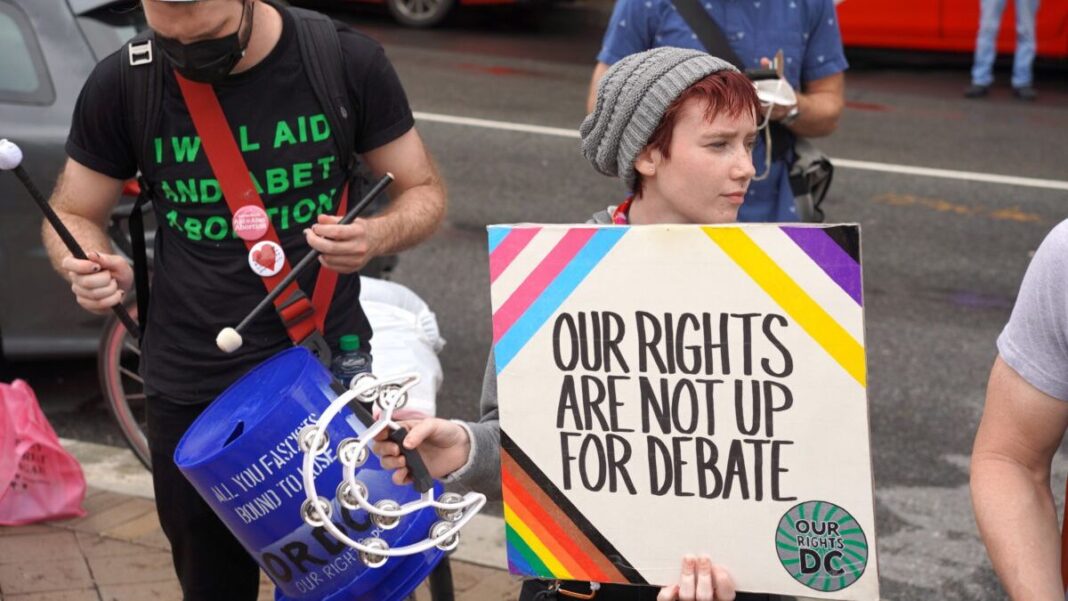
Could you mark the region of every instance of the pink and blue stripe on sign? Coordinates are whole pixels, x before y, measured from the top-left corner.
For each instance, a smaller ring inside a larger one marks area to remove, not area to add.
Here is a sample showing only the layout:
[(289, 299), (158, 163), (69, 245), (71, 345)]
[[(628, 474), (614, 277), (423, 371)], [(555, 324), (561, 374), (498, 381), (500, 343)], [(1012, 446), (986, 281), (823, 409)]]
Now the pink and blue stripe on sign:
[[(567, 231), (543, 258), (538, 262), (506, 300), (497, 308), (493, 315), (494, 347), (497, 370), (499, 374), (629, 229), (625, 227), (600, 228), (576, 227)], [(539, 235), (543, 235), (543, 229), (534, 226), (519, 228), (490, 228), (490, 262), (491, 280), (496, 280), (499, 275), (508, 268), (526, 245)]]
[[(541, 230), (540, 226), (509, 230), (501, 228), (494, 228), (490, 230), (490, 278), (491, 284), (509, 266), (516, 257)], [(494, 243), (494, 234), (499, 235), (499, 239)]]
[(498, 227), (490, 227), (488, 230), (488, 242), (489, 252), (492, 254), (498, 246), (512, 230), (508, 228)]

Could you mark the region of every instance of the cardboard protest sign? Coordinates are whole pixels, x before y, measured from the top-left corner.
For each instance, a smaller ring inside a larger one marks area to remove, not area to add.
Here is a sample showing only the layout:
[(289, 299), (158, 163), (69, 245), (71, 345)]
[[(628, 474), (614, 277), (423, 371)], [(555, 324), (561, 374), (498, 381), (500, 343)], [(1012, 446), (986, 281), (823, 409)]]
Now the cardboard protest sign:
[(495, 357), (500, 408), (502, 476), (509, 564), (512, 572), (539, 577), (603, 582), (665, 584), (677, 581), (682, 555), (705, 553), (730, 570), (740, 590), (834, 599), (878, 600), (878, 589), (868, 419), (859, 233), (858, 226), (749, 225), (745, 226), (520, 226), (489, 227), (489, 250)]

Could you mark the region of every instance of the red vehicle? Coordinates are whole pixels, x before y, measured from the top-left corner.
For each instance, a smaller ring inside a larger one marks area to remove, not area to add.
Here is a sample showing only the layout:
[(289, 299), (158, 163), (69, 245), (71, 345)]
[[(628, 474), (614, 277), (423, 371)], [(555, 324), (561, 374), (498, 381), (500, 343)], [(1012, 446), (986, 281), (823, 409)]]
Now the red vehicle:
[[(970, 52), (974, 50), (979, 21), (980, 0), (842, 0), (836, 5), (843, 39), (845, 46)], [(1037, 56), (1058, 59), (1068, 58), (1068, 0), (1042, 0), (1037, 15)], [(1008, 2), (1003, 16), (998, 41), (998, 52), (1013, 53), (1015, 41), (1013, 2)]]
[(544, 0), (354, 0), (358, 2), (377, 4), (385, 4), (391, 15), (395, 20), (404, 25), (414, 27), (431, 27), (441, 22), (456, 5), (468, 6), (477, 5), (540, 4)]

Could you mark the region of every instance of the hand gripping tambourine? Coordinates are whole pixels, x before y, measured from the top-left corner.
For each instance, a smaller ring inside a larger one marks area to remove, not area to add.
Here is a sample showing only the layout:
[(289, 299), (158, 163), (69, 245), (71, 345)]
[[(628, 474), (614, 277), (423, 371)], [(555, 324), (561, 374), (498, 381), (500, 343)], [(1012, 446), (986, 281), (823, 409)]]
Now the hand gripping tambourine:
[[(459, 542), (459, 531), (485, 505), (486, 497), (479, 493), (469, 492), (463, 495), (447, 491), (435, 499), (432, 483), (414, 450), (405, 450), (410, 463), (419, 462), (415, 485), (422, 494), (419, 499), (402, 505), (393, 499), (381, 499), (371, 504), (368, 486), (358, 478), (358, 471), (367, 462), (370, 452), (368, 447), (380, 432), (389, 428), (391, 438), (401, 446), (406, 430), (392, 419), (393, 413), (406, 404), (409, 390), (419, 382), (419, 374), (410, 373), (396, 376), (379, 378), (371, 374), (362, 374), (355, 379), (349, 389), (333, 401), (315, 423), (300, 430), (299, 441), (303, 456), (302, 476), (306, 499), (300, 509), (302, 520), (313, 528), (324, 528), (339, 541), (359, 551), (360, 558), (369, 568), (381, 567), (389, 558), (421, 553), (434, 547), (447, 552), (454, 550)], [(381, 410), (380, 417), (372, 423), (357, 437), (346, 438), (338, 443), (336, 456), (342, 464), (342, 480), (336, 490), (336, 501), (342, 507), (350, 511), (362, 510), (367, 512), (377, 529), (390, 530), (399, 526), (405, 517), (429, 508), (435, 510), (439, 518), (430, 528), (424, 540), (391, 549), (383, 538), (371, 536), (355, 541), (332, 521), (333, 505), (328, 498), (320, 496), (316, 488), (314, 466), (316, 457), (326, 453), (331, 443), (327, 430), (329, 423), (349, 408), (359, 415), (364, 412), (361, 403), (374, 403)]]

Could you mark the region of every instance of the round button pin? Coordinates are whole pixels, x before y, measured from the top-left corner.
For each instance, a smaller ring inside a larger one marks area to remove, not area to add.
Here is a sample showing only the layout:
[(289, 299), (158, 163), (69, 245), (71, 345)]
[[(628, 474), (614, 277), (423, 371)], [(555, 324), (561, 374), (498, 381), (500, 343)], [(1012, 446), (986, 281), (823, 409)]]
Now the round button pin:
[(269, 219), (265, 210), (257, 206), (245, 206), (238, 209), (234, 214), (232, 220), (233, 229), (240, 238), (247, 241), (253, 241), (258, 240), (266, 234), (269, 224)]
[(782, 516), (774, 535), (775, 545), (782, 566), (796, 580), (811, 589), (822, 592), (835, 592), (849, 587), (863, 576), (869, 557), (869, 543), (860, 524), (847, 510), (830, 502), (814, 500), (797, 504)]
[(271, 241), (261, 241), (254, 245), (249, 252), (249, 265), (254, 272), (262, 277), (268, 277), (276, 275), (281, 269), (285, 260), (284, 252), (280, 245)]

